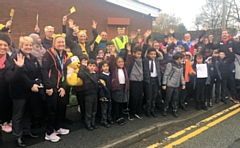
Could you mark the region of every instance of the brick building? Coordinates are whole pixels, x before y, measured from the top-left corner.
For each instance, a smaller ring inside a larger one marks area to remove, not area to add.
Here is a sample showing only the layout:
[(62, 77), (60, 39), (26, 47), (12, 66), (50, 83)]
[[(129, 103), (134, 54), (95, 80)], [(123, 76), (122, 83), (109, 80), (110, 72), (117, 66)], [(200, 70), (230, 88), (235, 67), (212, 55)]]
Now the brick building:
[(43, 37), (44, 34), (43, 31), (44, 26), (50, 25), (55, 27), (55, 33), (61, 33), (61, 29), (62, 17), (68, 13), (70, 8), (73, 6), (76, 8), (76, 12), (70, 15), (68, 18), (74, 19), (76, 24), (80, 26), (80, 29), (85, 29), (88, 31), (87, 33), (90, 39), (92, 38), (91, 30), (91, 26), (92, 20), (96, 20), (98, 23), (98, 32), (107, 31), (109, 40), (117, 35), (117, 28), (120, 26), (125, 26), (128, 34), (132, 31), (136, 31), (138, 28), (144, 31), (152, 28), (152, 20), (158, 15), (161, 10), (152, 6), (142, 3), (137, 0), (20, 0), (0, 0), (0, 23), (4, 23), (11, 18), (9, 16), (10, 9), (15, 9), (15, 14), (13, 19), (12, 30), (12, 35), (14, 43), (18, 43), (18, 40), (21, 35), (28, 35), (33, 32), (36, 22), (36, 14), (39, 13), (39, 26), (41, 30), (41, 36)]

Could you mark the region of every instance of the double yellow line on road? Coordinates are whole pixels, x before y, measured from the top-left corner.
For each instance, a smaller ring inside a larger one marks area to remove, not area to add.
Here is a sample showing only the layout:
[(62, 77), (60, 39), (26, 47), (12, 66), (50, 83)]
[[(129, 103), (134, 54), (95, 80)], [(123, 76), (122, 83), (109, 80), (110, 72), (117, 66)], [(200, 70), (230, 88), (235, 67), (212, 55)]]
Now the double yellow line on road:
[[(239, 108), (240, 104), (237, 104), (233, 106), (218, 113), (199, 122), (196, 125), (190, 126), (166, 138), (168, 140), (175, 138), (176, 138), (182, 135), (187, 131), (200, 126), (200, 124), (205, 123), (218, 117), (230, 111), (231, 111), (233, 112), (231, 112), (217, 119), (212, 122), (208, 123), (207, 125), (200, 128), (194, 131), (179, 139), (163, 147), (166, 148), (171, 148), (174, 146), (179, 145), (184, 142), (196, 136), (204, 131), (205, 131), (210, 128), (218, 124), (232, 116), (240, 112), (240, 108)], [(160, 146), (164, 144), (162, 143), (156, 143), (152, 145), (146, 148), (155, 148)], [(237, 107), (238, 109), (236, 109)], [(236, 110), (234, 110), (235, 108)]]

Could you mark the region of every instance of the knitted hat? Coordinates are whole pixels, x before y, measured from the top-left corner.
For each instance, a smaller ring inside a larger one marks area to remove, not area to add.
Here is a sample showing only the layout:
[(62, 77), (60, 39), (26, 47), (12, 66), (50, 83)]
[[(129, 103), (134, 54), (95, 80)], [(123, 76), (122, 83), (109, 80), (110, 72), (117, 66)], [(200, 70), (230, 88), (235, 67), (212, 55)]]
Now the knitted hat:
[(103, 56), (99, 54), (96, 56), (96, 59), (103, 59)]
[(9, 47), (11, 44), (11, 40), (8, 35), (4, 34), (5, 33), (0, 33), (0, 40), (5, 41), (8, 45)]

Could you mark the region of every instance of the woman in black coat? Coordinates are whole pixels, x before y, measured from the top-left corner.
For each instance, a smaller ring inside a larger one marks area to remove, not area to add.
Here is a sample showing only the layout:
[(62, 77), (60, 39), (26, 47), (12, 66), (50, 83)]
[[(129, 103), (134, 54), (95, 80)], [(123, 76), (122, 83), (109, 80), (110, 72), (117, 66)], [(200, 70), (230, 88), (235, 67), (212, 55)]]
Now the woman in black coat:
[[(33, 114), (34, 109), (32, 108), (38, 108), (39, 104), (35, 103), (35, 106), (31, 107), (35, 101), (38, 101), (40, 95), (39, 93), (42, 87), (41, 84), (41, 79), (42, 77), (41, 72), (41, 68), (36, 57), (35, 57), (31, 54), (32, 50), (32, 46), (33, 42), (32, 38), (31, 38), (27, 36), (23, 37), (20, 37), (19, 45), (20, 49), (17, 53), (24, 55), (25, 59), (24, 62), (24, 66), (21, 75), (14, 81), (10, 83), (10, 94), (13, 101), (13, 114), (12, 121), (13, 135), (15, 136), (17, 143), (17, 145), (21, 147), (25, 147), (26, 145), (22, 140), (22, 136), (27, 136), (31, 138), (36, 138), (39, 136), (31, 134), (31, 118)], [(17, 59), (17, 55), (13, 55), (13, 59)], [(39, 110), (41, 111), (41, 107)]]
[(65, 116), (66, 106), (66, 80), (65, 82), (67, 71), (66, 66), (66, 62), (68, 58), (65, 49), (65, 36), (58, 34), (59, 35), (55, 35), (53, 42), (53, 46), (51, 49), (47, 50), (43, 57), (42, 62), (42, 68), (43, 80), (44, 86), (46, 90), (47, 110), (47, 131), (45, 136), (45, 140), (48, 140), (52, 142), (57, 142), (61, 139), (58, 135), (65, 135), (69, 133), (69, 130), (63, 128), (63, 125), (61, 125), (61, 122)]
[[(18, 78), (19, 75), (21, 74), (22, 68), (21, 68), (24, 64), (24, 58), (22, 54), (18, 54), (17, 57), (17, 59), (13, 61), (7, 53), (8, 49), (9, 50), (11, 43), (11, 39), (5, 34), (0, 34), (0, 97), (0, 122), (4, 123), (9, 123), (11, 119), (12, 115), (12, 103), (9, 94), (9, 83), (13, 81)], [(0, 147), (3, 147), (2, 136), (1, 131), (0, 134)], [(9, 126), (9, 130), (11, 131), (12, 129), (11, 125), (7, 125), (5, 124), (5, 126)]]

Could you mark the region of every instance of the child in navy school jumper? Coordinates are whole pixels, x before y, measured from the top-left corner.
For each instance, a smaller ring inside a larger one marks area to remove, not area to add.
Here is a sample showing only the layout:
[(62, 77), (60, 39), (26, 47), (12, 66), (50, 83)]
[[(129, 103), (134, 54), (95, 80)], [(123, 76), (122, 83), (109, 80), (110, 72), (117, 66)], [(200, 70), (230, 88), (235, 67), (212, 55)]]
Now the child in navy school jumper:
[(85, 102), (85, 125), (87, 130), (91, 131), (98, 128), (96, 125), (95, 121), (95, 117), (97, 112), (97, 106), (98, 94), (99, 84), (98, 77), (95, 71), (96, 64), (95, 60), (91, 59), (87, 61), (87, 66), (81, 66), (78, 75), (83, 81), (83, 86)]
[(104, 88), (99, 90), (104, 90), (99, 92), (99, 95), (101, 107), (101, 123), (104, 127), (109, 128), (111, 123), (112, 124), (113, 124), (111, 112), (112, 110), (112, 106), (111, 93), (111, 88), (112, 78), (111, 74), (109, 70), (109, 64), (108, 62), (104, 60), (99, 64), (100, 72), (99, 77), (100, 81), (103, 81), (104, 85), (101, 85), (102, 88)]

